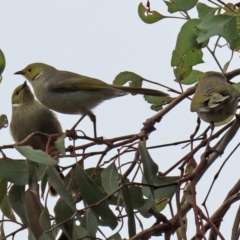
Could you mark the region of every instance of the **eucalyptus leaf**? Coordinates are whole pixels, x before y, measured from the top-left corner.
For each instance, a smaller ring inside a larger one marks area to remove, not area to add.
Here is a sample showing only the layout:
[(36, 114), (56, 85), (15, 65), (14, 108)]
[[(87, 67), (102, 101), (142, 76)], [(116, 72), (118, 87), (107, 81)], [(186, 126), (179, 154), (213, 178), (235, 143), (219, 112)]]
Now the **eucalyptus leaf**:
[[(190, 74), (187, 77), (180, 81), (182, 83), (180, 84), (189, 85), (194, 84), (194, 83), (198, 82), (199, 77), (203, 74), (203, 72), (196, 70), (192, 70)], [(176, 78), (175, 81), (177, 82)]]
[(74, 212), (76, 211), (76, 207), (70, 195), (70, 194), (66, 188), (66, 186), (63, 181), (56, 169), (57, 168), (51, 167), (49, 167), (49, 176), (48, 180), (50, 184), (51, 184), (54, 189), (62, 198), (69, 206)]
[(119, 85), (121, 86), (128, 82), (132, 82), (136, 83), (133, 85), (136, 87), (141, 87), (142, 85), (142, 83), (143, 77), (132, 72), (125, 71), (120, 73), (116, 76), (114, 82), (113, 80), (113, 85)]
[(106, 197), (106, 194), (102, 192), (102, 191), (96, 184), (82, 168), (78, 165), (75, 166), (74, 174), (80, 191), (81, 191), (84, 201), (89, 205), (95, 204), (101, 201), (102, 201), (99, 205), (96, 205), (91, 208), (97, 215), (101, 217), (104, 222), (112, 229), (116, 228), (117, 224), (118, 224), (116, 216), (114, 215), (112, 211), (109, 207), (107, 199), (103, 201), (102, 200)]
[(6, 62), (5, 57), (1, 49), (0, 50), (0, 84), (2, 79), (1, 76), (5, 68)]
[(25, 157), (30, 160), (34, 162), (43, 164), (51, 166), (56, 165), (57, 165), (58, 161), (53, 158), (49, 155), (41, 150), (36, 150), (34, 149), (30, 146), (15, 146), (15, 149), (19, 152)]
[(98, 227), (98, 222), (95, 216), (91, 211), (91, 209), (90, 211), (89, 209), (85, 211), (84, 216), (82, 221), (83, 227), (87, 230), (88, 234), (89, 235), (91, 236), (89, 237), (95, 238), (96, 236), (97, 231)]
[(8, 120), (6, 115), (4, 114), (3, 113), (0, 117), (0, 130), (2, 128), (6, 128), (8, 125)]
[[(114, 162), (107, 167), (107, 168), (103, 170), (101, 175), (102, 179), (102, 185), (104, 189), (107, 194), (110, 194), (115, 191), (118, 187), (118, 181), (120, 177), (118, 173), (117, 169)], [(117, 195), (117, 194), (118, 193), (114, 194)]]
[[(20, 160), (4, 159), (0, 159), (0, 178), (5, 179), (5, 180), (18, 185), (24, 185), (28, 184), (28, 170), (26, 162), (26, 160)], [(46, 165), (43, 165), (39, 164), (37, 169), (36, 170), (37, 179), (38, 181), (41, 180), (46, 170)]]
[(138, 148), (140, 153), (142, 164), (143, 162), (143, 170), (145, 178), (148, 184), (152, 184), (154, 183), (154, 179), (158, 171), (158, 166), (152, 159), (146, 147), (142, 141), (139, 141), (139, 143)]
[(0, 207), (3, 214), (5, 216), (13, 221), (16, 221), (16, 219), (11, 207), (9, 203), (8, 195), (6, 193), (1, 203)]
[(143, 3), (140, 3), (138, 7), (138, 14), (142, 21), (148, 24), (151, 24), (159, 21), (165, 18), (167, 17), (163, 15), (156, 11), (149, 11), (149, 9), (144, 6)]
[(121, 189), (123, 200), (125, 206), (125, 210), (127, 214), (128, 218), (128, 228), (129, 238), (134, 237), (132, 236), (136, 235), (136, 225), (134, 215), (133, 206), (131, 197), (130, 192), (127, 186)]
[(64, 141), (66, 136), (65, 132), (64, 134), (61, 134), (57, 139), (55, 142), (55, 144), (59, 153), (64, 155), (65, 153), (65, 146)]
[(73, 224), (73, 220), (72, 217), (74, 213), (74, 212), (64, 200), (60, 198), (57, 202), (54, 208), (55, 218), (57, 224), (61, 224), (59, 226), (65, 235), (70, 239), (72, 239)]
[(232, 42), (234, 38), (236, 29), (236, 16), (226, 15), (217, 15), (213, 16), (203, 20), (202, 22), (197, 25), (195, 33), (198, 35), (197, 40), (198, 43), (204, 42), (212, 37), (217, 35), (221, 36), (226, 39), (228, 43)]
[(209, 18), (210, 17), (214, 16), (214, 15), (217, 10), (217, 8), (214, 8), (207, 5), (203, 3), (199, 2), (196, 7), (198, 12), (198, 15), (199, 19)]
[(25, 200), (25, 187), (17, 185), (12, 185), (12, 186), (9, 193), (9, 202), (11, 206), (14, 211), (20, 218), (23, 224), (28, 225), (28, 221), (26, 215), (24, 204)]

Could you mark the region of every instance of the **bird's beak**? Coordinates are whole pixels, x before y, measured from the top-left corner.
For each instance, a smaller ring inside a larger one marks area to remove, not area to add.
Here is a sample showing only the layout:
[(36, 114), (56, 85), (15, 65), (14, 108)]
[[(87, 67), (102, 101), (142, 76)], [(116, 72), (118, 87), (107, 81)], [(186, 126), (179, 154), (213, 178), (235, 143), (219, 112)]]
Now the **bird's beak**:
[(17, 74), (24, 75), (24, 71), (22, 70), (16, 72), (13, 74)]

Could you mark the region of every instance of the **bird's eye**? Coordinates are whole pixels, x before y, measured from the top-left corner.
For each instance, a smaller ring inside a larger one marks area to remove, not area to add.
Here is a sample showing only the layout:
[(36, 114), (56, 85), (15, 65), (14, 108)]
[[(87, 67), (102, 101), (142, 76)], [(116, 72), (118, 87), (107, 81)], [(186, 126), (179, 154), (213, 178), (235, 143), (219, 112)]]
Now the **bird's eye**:
[(28, 68), (28, 72), (31, 72), (33, 70), (30, 68)]
[(15, 95), (19, 95), (19, 91), (16, 91)]

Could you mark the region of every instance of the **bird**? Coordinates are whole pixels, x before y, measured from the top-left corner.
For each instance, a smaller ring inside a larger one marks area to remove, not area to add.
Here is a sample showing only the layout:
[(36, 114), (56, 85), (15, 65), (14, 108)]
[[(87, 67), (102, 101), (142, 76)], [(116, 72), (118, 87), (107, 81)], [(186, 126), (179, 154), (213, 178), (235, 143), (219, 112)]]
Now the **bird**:
[(51, 66), (44, 63), (31, 63), (22, 70), (21, 70), (14, 73), (22, 75), (32, 84), (36, 98), (45, 106), (55, 111), (66, 114), (78, 114), (83, 115), (75, 125), (71, 128), (74, 129), (81, 120), (87, 115), (93, 123), (94, 131), (94, 138), (97, 138), (96, 123), (96, 117), (92, 111), (93, 107), (94, 108), (105, 100), (123, 96), (129, 92), (133, 94), (144, 94), (168, 97), (169, 95), (163, 92), (151, 89), (139, 88), (133, 88), (108, 84), (98, 79), (82, 75), (72, 72), (59, 70)]
[(230, 84), (224, 74), (217, 72), (213, 71), (209, 71), (204, 73), (200, 76), (195, 92), (195, 93), (192, 99), (190, 108), (192, 112), (196, 112), (200, 119), (215, 126), (220, 126), (230, 121), (234, 116), (236, 112), (238, 105), (238, 101), (240, 97), (240, 92)]
[[(20, 143), (25, 139), (31, 134), (35, 132), (39, 132), (50, 135), (53, 134), (62, 134), (62, 128), (57, 118), (53, 112), (35, 100), (34, 96), (25, 80), (25, 82), (14, 89), (12, 96), (12, 115), (10, 124), (10, 128), (11, 134), (16, 143)], [(47, 151), (48, 154), (55, 157), (58, 153), (55, 143), (58, 137), (51, 137), (50, 140), (47, 136), (39, 134), (35, 134), (27, 139), (24, 145), (28, 145), (37, 150)], [(56, 191), (50, 185), (50, 192), (52, 195), (56, 195)], [(57, 166), (56, 167), (62, 178), (64, 177)]]

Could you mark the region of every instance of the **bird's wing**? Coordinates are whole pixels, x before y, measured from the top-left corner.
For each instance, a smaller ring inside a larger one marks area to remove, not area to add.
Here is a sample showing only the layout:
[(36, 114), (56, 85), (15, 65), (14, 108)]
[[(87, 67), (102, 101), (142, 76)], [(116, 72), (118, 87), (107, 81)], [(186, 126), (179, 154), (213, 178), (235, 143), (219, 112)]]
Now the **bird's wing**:
[(60, 71), (61, 72), (53, 77), (57, 80), (53, 83), (49, 84), (49, 88), (53, 91), (58, 92), (68, 92), (85, 90), (86, 91), (97, 91), (97, 90), (110, 87), (108, 84), (98, 79), (93, 78), (73, 73), (72, 72)]

